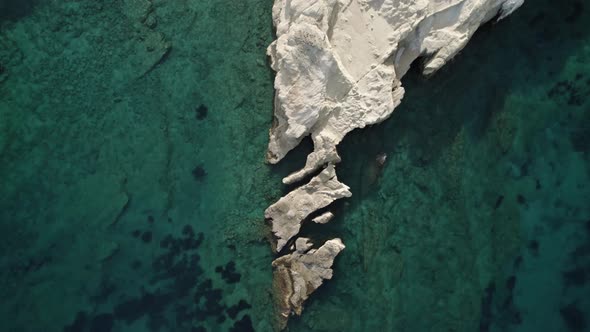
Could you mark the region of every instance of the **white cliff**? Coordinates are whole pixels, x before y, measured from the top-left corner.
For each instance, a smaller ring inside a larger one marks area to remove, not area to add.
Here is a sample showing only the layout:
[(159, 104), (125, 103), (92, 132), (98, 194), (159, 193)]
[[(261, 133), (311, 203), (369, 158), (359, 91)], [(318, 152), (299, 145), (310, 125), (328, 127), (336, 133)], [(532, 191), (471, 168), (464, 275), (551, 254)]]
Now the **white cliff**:
[(276, 0), (273, 9), (273, 19), (278, 37), (268, 48), (272, 68), (277, 72), (275, 80), (275, 121), (271, 130), (267, 158), (270, 163), (277, 163), (306, 136), (311, 134), (314, 144), (314, 152), (309, 155), (303, 169), (285, 178), (284, 183), (293, 183), (312, 173), (324, 164), (340, 162), (336, 147), (347, 133), (354, 129), (381, 122), (389, 117), (404, 95), (400, 80), (416, 58), (422, 56), (426, 59), (423, 70), (426, 75), (434, 73), (462, 49), (479, 26), (495, 17), (502, 18), (520, 6), (524, 0)]
[[(478, 27), (492, 19), (502, 19), (521, 6), (524, 0), (274, 0), (273, 17), (277, 38), (268, 48), (272, 68), (276, 71), (275, 83), (274, 118), (266, 159), (271, 163), (277, 163), (305, 137), (311, 135), (315, 150), (309, 155), (303, 168), (282, 179), (287, 184), (297, 182), (315, 173), (322, 167), (329, 166), (307, 184), (294, 190), (266, 210), (266, 218), (271, 220), (273, 232), (277, 240), (276, 251), (280, 251), (288, 241), (298, 234), (303, 221), (314, 212), (329, 205), (334, 200), (351, 195), (347, 186), (337, 181), (333, 165), (341, 160), (336, 148), (349, 131), (381, 122), (388, 118), (405, 95), (400, 81), (414, 61), (421, 56), (424, 60), (422, 70), (425, 75), (431, 75), (443, 66), (465, 46)], [(296, 251), (274, 261), (275, 279), (282, 283), (278, 292), (281, 327), (290, 313), (300, 314), (303, 302), (311, 292), (300, 289), (307, 283), (300, 280), (302, 266), (319, 253), (309, 250), (307, 239), (297, 239), (295, 245)], [(332, 254), (321, 264), (326, 276), (330, 275), (334, 256), (341, 250), (327, 250)], [(326, 223), (334, 216), (326, 212), (312, 219), (317, 223)], [(344, 247), (340, 240), (329, 240), (322, 248)], [(315, 290), (321, 283), (314, 282), (311, 290)], [(386, 155), (378, 157), (383, 166)]]

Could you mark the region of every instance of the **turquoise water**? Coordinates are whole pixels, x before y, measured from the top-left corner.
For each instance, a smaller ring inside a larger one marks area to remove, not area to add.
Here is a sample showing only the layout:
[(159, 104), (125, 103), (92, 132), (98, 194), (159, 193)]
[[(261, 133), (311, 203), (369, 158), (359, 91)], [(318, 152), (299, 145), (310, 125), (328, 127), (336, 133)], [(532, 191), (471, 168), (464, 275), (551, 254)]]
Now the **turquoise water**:
[[(301, 166), (310, 147), (307, 141), (276, 167), (263, 164), (268, 131), (272, 119), (273, 77), (264, 52), (273, 37), (270, 0), (208, 1), (119, 0), (113, 1), (0, 1), (0, 234), (3, 331), (272, 331), (271, 255), (262, 211), (286, 192), (279, 179)], [(423, 79), (414, 68), (403, 81), (407, 92), (403, 103), (385, 123), (350, 134), (340, 148), (339, 178), (352, 187), (353, 198), (335, 204), (336, 220), (322, 228), (306, 227), (302, 231), (316, 240), (341, 236), (347, 247), (336, 261), (335, 276), (313, 295), (300, 318), (291, 319), (290, 331), (586, 331), (590, 314), (590, 102), (590, 8), (582, 1), (529, 1), (509, 19), (482, 28), (457, 59), (432, 78)], [(384, 169), (375, 168), (374, 157), (384, 151), (389, 157)]]

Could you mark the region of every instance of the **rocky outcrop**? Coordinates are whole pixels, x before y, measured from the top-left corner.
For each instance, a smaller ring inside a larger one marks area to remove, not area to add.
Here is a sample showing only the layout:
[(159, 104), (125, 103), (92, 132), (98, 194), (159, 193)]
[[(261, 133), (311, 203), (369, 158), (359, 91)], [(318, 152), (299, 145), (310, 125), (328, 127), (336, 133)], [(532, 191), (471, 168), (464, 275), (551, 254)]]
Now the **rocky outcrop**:
[[(273, 17), (277, 38), (268, 48), (272, 68), (276, 71), (275, 83), (274, 120), (270, 133), (267, 158), (270, 163), (277, 163), (306, 136), (311, 135), (315, 149), (307, 157), (304, 167), (282, 179), (287, 184), (298, 182), (315, 173), (322, 167), (329, 166), (307, 184), (294, 190), (266, 210), (266, 218), (271, 220), (273, 233), (276, 237), (276, 252), (282, 250), (289, 240), (298, 234), (303, 221), (314, 212), (329, 205), (334, 200), (351, 195), (348, 187), (337, 180), (333, 165), (341, 161), (336, 148), (349, 131), (381, 122), (388, 118), (401, 101), (404, 95), (401, 79), (418, 57), (424, 58), (422, 70), (425, 75), (431, 75), (443, 66), (464, 47), (480, 25), (495, 18), (500, 20), (522, 5), (522, 0), (276, 0), (273, 7)], [(299, 238), (295, 244), (295, 252), (274, 261), (275, 293), (278, 297), (279, 317), (283, 328), (290, 313), (300, 314), (303, 302), (311, 292), (321, 285), (321, 280), (331, 278), (333, 258), (344, 246), (339, 239), (329, 241), (316, 251), (310, 250), (308, 240)], [(334, 215), (326, 212), (311, 219), (321, 224), (329, 221)], [(374, 178), (387, 159), (385, 154), (377, 156)]]
[(291, 314), (300, 315), (302, 311), (304, 302), (317, 288), (321, 286), (324, 280), (331, 279), (333, 272), (331, 268), (335, 258), (345, 247), (341, 240), (337, 238), (328, 241), (318, 249), (310, 249), (312, 245), (307, 238), (298, 238), (295, 245), (296, 249), (293, 253), (277, 258), (272, 264), (274, 269), (273, 276), (273, 289), (275, 297), (275, 303), (278, 313), (277, 324), (279, 329), (283, 329), (286, 325), (288, 319)]
[(422, 0), (412, 1), (390, 0), (276, 0), (273, 9), (273, 19), (278, 37), (268, 48), (272, 68), (277, 72), (275, 80), (275, 121), (271, 129), (267, 157), (270, 163), (277, 163), (306, 136), (311, 135), (315, 149), (308, 157), (304, 168), (283, 179), (284, 183), (292, 183), (302, 179), (323, 165), (341, 161), (335, 148), (347, 133), (354, 129), (377, 123), (389, 117), (404, 95), (400, 80), (415, 59), (421, 56), (425, 58), (423, 72), (428, 75), (434, 73), (462, 49), (479, 26), (495, 17), (502, 18), (522, 4), (522, 0)]
[(329, 222), (334, 216), (334, 215), (332, 212), (328, 211), (312, 219), (312, 221), (318, 224), (325, 224)]
[(289, 240), (298, 234), (302, 223), (309, 215), (317, 210), (327, 206), (336, 200), (345, 197), (350, 197), (351, 193), (349, 187), (338, 181), (335, 171), (334, 166), (330, 165), (314, 178), (307, 184), (296, 189), (280, 199), (265, 211), (265, 217), (270, 220), (272, 227), (272, 231), (276, 238), (275, 251), (280, 252)]

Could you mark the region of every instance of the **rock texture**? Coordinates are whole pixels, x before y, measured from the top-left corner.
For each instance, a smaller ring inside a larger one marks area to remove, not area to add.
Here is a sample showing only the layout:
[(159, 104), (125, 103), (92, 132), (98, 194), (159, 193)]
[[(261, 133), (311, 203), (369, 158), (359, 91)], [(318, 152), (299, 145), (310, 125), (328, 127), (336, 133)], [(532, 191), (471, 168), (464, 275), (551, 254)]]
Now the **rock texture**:
[(309, 296), (313, 292), (322, 284), (324, 279), (331, 279), (333, 271), (331, 268), (335, 258), (345, 247), (341, 240), (337, 238), (328, 241), (318, 249), (310, 249), (312, 245), (307, 238), (298, 238), (296, 242), (296, 248), (295, 252), (276, 259), (272, 264), (274, 269), (273, 280), (273, 285), (278, 313), (278, 328), (283, 329), (286, 325), (288, 318), (292, 313), (300, 315), (302, 311), (304, 302)]
[(288, 241), (293, 237), (298, 234), (302, 223), (310, 214), (317, 210), (327, 206), (336, 200), (345, 197), (351, 197), (350, 188), (337, 180), (334, 166), (330, 165), (317, 176), (313, 178), (309, 183), (294, 190), (269, 207), (265, 212), (265, 217), (271, 221), (272, 225), (272, 231), (276, 238), (275, 252), (281, 251)]
[(308, 157), (303, 169), (285, 178), (284, 183), (293, 183), (312, 173), (322, 165), (341, 161), (335, 148), (350, 130), (381, 122), (389, 116), (405, 95), (400, 80), (415, 59), (421, 56), (425, 58), (423, 72), (428, 75), (438, 70), (464, 47), (472, 35), (481, 24), (495, 17), (502, 18), (520, 6), (523, 0), (420, 0), (412, 1), (390, 0), (276, 0), (273, 9), (273, 18), (278, 38), (268, 48), (272, 68), (277, 72), (275, 83), (275, 121), (271, 130), (267, 158), (270, 163), (277, 163), (306, 136), (311, 134), (314, 144), (314, 151)]
[[(272, 68), (276, 71), (275, 84), (275, 117), (270, 133), (267, 160), (271, 163), (277, 163), (306, 136), (311, 135), (314, 147), (303, 168), (285, 177), (282, 182), (289, 184), (303, 180), (324, 166), (329, 166), (307, 184), (294, 190), (266, 210), (266, 218), (271, 220), (273, 233), (276, 237), (276, 252), (281, 251), (290, 239), (297, 235), (304, 220), (314, 212), (327, 206), (337, 199), (351, 195), (348, 187), (337, 180), (333, 164), (340, 162), (336, 147), (349, 131), (384, 121), (400, 103), (404, 95), (401, 79), (416, 59), (423, 56), (423, 74), (431, 75), (443, 66), (462, 49), (479, 26), (493, 18), (502, 19), (523, 4), (523, 0), (274, 0), (273, 17), (277, 38), (268, 48)], [(321, 280), (331, 278), (333, 258), (345, 247), (339, 239), (330, 240), (319, 249), (306, 251), (311, 247), (307, 239), (302, 238), (295, 240), (295, 252), (274, 261), (275, 292), (278, 304), (280, 327), (284, 327), (290, 313), (300, 314), (303, 302), (311, 292), (321, 285)], [(311, 219), (320, 224), (328, 222), (333, 216), (329, 211)], [(386, 155), (380, 155), (376, 161), (379, 168), (385, 163)]]
[(318, 224), (325, 224), (329, 222), (334, 216), (334, 215), (332, 212), (328, 211), (312, 219), (312, 221)]

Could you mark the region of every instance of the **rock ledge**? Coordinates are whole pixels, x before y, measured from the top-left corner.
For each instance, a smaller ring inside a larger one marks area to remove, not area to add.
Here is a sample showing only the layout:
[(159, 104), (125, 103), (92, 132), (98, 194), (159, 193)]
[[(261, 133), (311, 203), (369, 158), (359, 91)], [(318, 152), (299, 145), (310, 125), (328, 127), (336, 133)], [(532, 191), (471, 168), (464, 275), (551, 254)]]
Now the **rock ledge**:
[(318, 288), (322, 285), (323, 280), (331, 279), (333, 272), (331, 268), (335, 258), (345, 247), (341, 240), (338, 238), (326, 241), (319, 249), (310, 249), (312, 245), (307, 238), (299, 238), (296, 242), (296, 251), (290, 254), (277, 258), (272, 264), (274, 269), (273, 276), (273, 288), (276, 308), (278, 312), (278, 325), (281, 330), (285, 327), (288, 319), (291, 314), (301, 315), (304, 301)]

